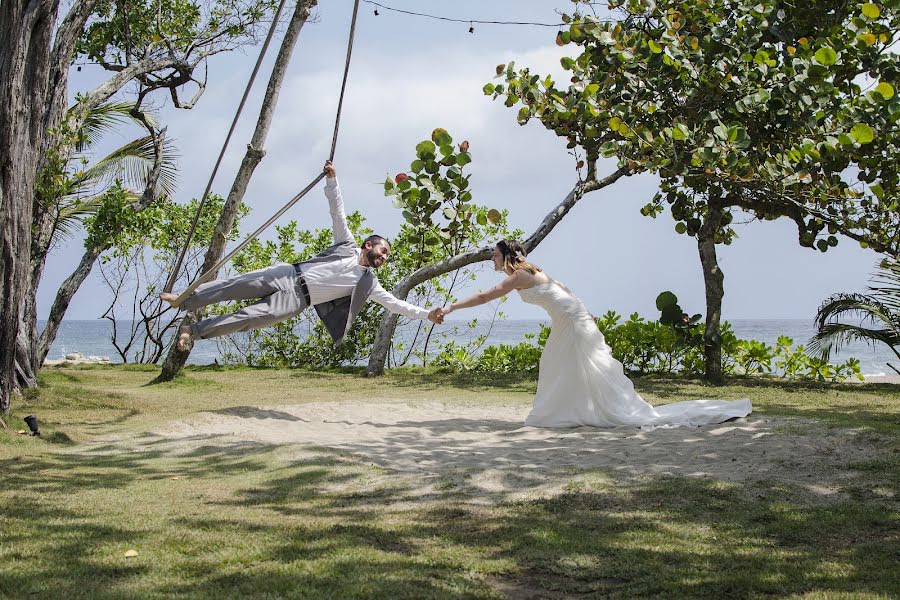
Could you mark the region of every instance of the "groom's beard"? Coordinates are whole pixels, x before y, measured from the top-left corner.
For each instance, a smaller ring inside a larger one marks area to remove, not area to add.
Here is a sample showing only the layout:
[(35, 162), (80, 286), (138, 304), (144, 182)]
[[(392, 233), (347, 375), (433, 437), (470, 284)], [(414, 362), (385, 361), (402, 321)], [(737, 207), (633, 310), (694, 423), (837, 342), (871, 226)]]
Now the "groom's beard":
[(364, 250), (365, 254), (366, 260), (369, 266), (373, 268), (378, 268), (383, 264), (384, 260), (381, 254), (373, 249), (371, 250)]

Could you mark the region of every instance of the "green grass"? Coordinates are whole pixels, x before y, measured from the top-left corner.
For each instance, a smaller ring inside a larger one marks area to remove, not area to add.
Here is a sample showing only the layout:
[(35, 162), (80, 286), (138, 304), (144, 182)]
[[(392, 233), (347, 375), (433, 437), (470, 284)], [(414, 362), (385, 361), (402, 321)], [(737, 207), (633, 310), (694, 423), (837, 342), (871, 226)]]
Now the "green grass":
[[(44, 435), (40, 438), (0, 433), (0, 597), (93, 598), (694, 598), (900, 598), (900, 513), (897, 503), (900, 459), (878, 457), (852, 465), (837, 502), (814, 498), (798, 484), (765, 481), (725, 482), (701, 478), (661, 477), (626, 481), (609, 472), (573, 470), (571, 482), (560, 496), (484, 504), (461, 497), (451, 479), (438, 482), (436, 495), (411, 501), (415, 481), (331, 450), (211, 440), (180, 453), (141, 432), (195, 412), (363, 398), (438, 399), (461, 406), (499, 402), (528, 404), (537, 382), (531, 377), (454, 375), (428, 370), (399, 371), (378, 379), (366, 379), (356, 370), (323, 371), (195, 368), (173, 383), (147, 386), (156, 370), (136, 366), (45, 369), (40, 392), (15, 404), (7, 423), (19, 429), (22, 415), (37, 413)], [(900, 385), (803, 385), (770, 380), (736, 380), (719, 389), (680, 379), (640, 378), (635, 385), (653, 403), (700, 397), (752, 398), (756, 416), (797, 416), (822, 422), (835, 435), (873, 435), (900, 458)], [(135, 442), (82, 445), (104, 436)], [(803, 433), (803, 423), (786, 425), (786, 433)]]

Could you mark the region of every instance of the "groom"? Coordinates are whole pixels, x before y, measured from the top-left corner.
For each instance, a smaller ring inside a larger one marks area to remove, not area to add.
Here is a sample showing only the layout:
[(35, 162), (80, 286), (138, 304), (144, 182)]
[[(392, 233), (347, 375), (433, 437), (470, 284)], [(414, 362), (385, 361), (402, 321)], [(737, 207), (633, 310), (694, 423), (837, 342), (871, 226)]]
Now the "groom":
[(193, 311), (207, 305), (224, 301), (260, 299), (255, 303), (229, 314), (207, 318), (179, 330), (178, 348), (183, 350), (196, 338), (202, 339), (266, 327), (295, 316), (312, 305), (336, 344), (341, 342), (367, 300), (371, 299), (392, 312), (404, 315), (412, 319), (429, 320), (439, 325), (443, 320), (439, 307), (429, 311), (398, 299), (383, 289), (373, 272), (388, 259), (391, 244), (382, 236), (371, 235), (358, 247), (348, 226), (335, 169), (331, 161), (326, 161), (324, 168), (326, 179), (325, 194), (329, 202), (335, 243), (316, 256), (302, 263), (290, 264), (283, 263), (223, 280), (216, 280), (201, 285), (179, 305), (176, 301), (179, 295), (174, 293), (161, 293), (161, 299), (182, 310)]

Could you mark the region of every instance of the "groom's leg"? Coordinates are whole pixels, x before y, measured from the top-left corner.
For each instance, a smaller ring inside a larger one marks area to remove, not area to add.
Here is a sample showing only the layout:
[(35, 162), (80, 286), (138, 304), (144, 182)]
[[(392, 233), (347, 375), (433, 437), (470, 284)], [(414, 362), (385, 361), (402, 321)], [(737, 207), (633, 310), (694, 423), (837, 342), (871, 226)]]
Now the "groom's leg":
[(246, 300), (265, 297), (278, 291), (287, 288), (296, 276), (295, 268), (288, 264), (277, 264), (272, 266), (242, 274), (227, 279), (210, 281), (199, 286), (194, 292), (180, 304), (179, 309), (186, 311), (192, 311), (207, 305), (225, 301)]
[(192, 337), (202, 339), (267, 327), (297, 315), (307, 307), (306, 300), (293, 289), (276, 291), (257, 302), (232, 313), (203, 319), (192, 326), (191, 331)]

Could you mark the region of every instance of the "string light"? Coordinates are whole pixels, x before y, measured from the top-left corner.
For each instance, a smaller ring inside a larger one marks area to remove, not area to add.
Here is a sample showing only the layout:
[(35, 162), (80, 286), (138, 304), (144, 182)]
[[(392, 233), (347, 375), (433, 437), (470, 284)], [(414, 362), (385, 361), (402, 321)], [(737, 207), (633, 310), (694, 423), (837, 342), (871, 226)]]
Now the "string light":
[(567, 23), (548, 23), (538, 22), (516, 21), (482, 20), (464, 19), (448, 17), (396, 8), (370, 0), (363, 0), (363, 1), (376, 7), (374, 15), (378, 15), (378, 8), (385, 10), (413, 16), (421, 17), (450, 22), (464, 23), (468, 22), (470, 25), (469, 32), (474, 34), (474, 23), (498, 25), (519, 25), (557, 28), (567, 26)]

